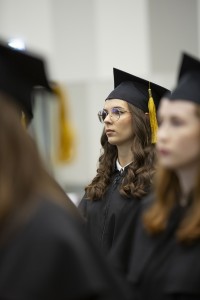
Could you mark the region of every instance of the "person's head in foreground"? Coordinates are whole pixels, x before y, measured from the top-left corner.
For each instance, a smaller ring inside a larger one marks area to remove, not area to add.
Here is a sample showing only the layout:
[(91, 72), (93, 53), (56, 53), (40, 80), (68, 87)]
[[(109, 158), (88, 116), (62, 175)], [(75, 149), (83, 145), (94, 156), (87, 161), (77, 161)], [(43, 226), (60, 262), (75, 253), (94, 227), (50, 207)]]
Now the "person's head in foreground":
[(46, 70), (46, 64), (45, 59), (41, 57), (28, 51), (24, 51), (15, 49), (5, 44), (5, 42), (0, 42), (0, 94), (9, 101), (13, 103), (18, 110), (19, 115), (27, 125), (30, 123), (33, 117), (34, 98), (34, 94), (46, 91), (47, 92), (53, 92), (48, 80)]
[(159, 124), (157, 145), (158, 163), (155, 186), (156, 200), (154, 204), (144, 217), (144, 221), (147, 228), (150, 232), (155, 233), (162, 231), (166, 228), (168, 218), (172, 208), (176, 205), (184, 206), (189, 210), (183, 219), (177, 231), (178, 240), (189, 241), (200, 237), (200, 143), (200, 61), (187, 54), (183, 54), (177, 85), (171, 94), (166, 94), (161, 101), (158, 113)]

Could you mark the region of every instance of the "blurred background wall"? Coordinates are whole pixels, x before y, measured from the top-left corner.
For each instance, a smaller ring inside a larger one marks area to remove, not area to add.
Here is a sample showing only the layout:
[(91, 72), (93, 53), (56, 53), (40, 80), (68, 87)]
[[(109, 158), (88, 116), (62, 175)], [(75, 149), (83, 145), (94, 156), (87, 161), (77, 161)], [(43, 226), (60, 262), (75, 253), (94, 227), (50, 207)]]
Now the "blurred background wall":
[(68, 100), (70, 115), (76, 134), (76, 149), (74, 158), (71, 162), (54, 165), (54, 175), (61, 185), (70, 193), (74, 192), (81, 196), (84, 191), (84, 187), (95, 175), (97, 163), (100, 152), (100, 137), (102, 130), (102, 125), (98, 122), (97, 113), (104, 105), (104, 99), (113, 88), (112, 68), (115, 67), (153, 81), (170, 89), (176, 83), (176, 75), (181, 51), (186, 51), (196, 56), (200, 56), (200, 0), (82, 0), (0, 0), (0, 38), (7, 41), (12, 38), (19, 38), (23, 40), (28, 50), (34, 51), (45, 56), (47, 62), (49, 78), (62, 83), (68, 96)]

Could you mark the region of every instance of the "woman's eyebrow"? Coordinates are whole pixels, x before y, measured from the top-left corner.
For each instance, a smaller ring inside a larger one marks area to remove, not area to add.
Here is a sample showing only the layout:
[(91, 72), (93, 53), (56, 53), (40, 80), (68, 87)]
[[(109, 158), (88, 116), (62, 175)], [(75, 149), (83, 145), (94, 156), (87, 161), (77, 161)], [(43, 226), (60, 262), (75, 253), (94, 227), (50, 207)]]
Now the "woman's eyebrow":
[[(118, 106), (114, 106), (109, 109), (112, 109), (116, 108), (119, 109), (127, 109), (124, 107)], [(104, 110), (109, 110), (106, 108), (104, 108)]]

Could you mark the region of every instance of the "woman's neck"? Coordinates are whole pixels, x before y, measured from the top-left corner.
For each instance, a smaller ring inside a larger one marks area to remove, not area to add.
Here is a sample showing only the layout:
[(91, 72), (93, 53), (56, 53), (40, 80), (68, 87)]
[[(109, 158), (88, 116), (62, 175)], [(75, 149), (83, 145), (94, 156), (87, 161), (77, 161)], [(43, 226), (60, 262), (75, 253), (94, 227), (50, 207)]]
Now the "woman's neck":
[(133, 154), (131, 150), (132, 149), (123, 148), (125, 149), (119, 148), (118, 149), (118, 158), (119, 164), (123, 167), (132, 162), (133, 160)]
[(197, 173), (197, 168), (195, 165), (193, 168), (187, 169), (189, 168), (183, 170), (183, 169), (177, 171), (177, 175), (179, 179), (181, 189), (183, 197), (187, 197), (188, 195), (194, 187), (195, 185)]

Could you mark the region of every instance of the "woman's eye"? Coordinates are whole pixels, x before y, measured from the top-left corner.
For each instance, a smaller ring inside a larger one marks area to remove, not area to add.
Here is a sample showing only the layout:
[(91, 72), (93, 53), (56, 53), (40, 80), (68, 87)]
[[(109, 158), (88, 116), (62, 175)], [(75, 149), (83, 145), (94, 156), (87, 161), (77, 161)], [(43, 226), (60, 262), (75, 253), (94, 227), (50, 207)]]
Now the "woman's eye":
[(112, 114), (116, 115), (120, 115), (123, 114), (123, 111), (122, 111), (118, 109), (114, 108), (113, 110), (112, 108)]
[(111, 113), (115, 115), (119, 115), (119, 110), (114, 108), (113, 108), (111, 112)]
[(158, 121), (158, 126), (161, 127), (163, 125), (167, 124), (167, 123), (172, 126), (180, 126), (184, 125), (184, 121), (182, 119), (178, 118), (171, 118), (167, 119), (159, 118), (158, 116), (157, 123)]
[(172, 119), (171, 122), (171, 124), (175, 126), (179, 126), (183, 125), (184, 122), (182, 120), (178, 119)]

